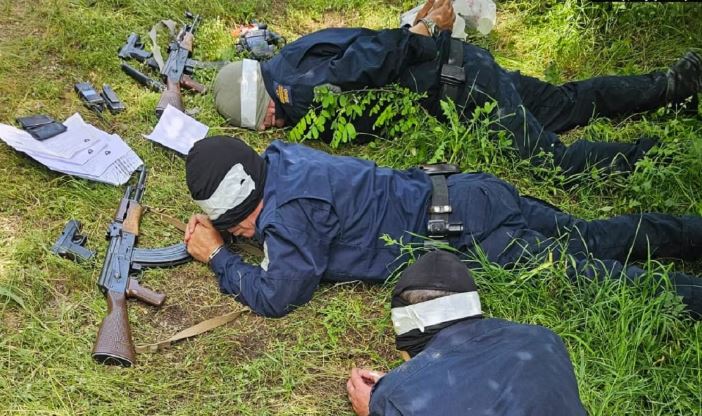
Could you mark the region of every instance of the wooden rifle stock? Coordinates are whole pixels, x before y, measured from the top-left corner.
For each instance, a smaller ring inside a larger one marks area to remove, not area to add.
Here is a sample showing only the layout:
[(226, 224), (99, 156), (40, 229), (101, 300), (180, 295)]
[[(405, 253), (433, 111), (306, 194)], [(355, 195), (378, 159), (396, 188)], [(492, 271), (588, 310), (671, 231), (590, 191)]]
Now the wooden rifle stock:
[(108, 310), (108, 314), (104, 319), (100, 327), (95, 345), (91, 356), (100, 364), (118, 365), (129, 367), (135, 362), (135, 352), (130, 329), (127, 312), (126, 297), (126, 293), (120, 293), (109, 291), (106, 294)]
[(121, 294), (113, 291), (108, 291), (106, 295), (107, 300), (108, 312), (100, 327), (92, 355), (95, 360), (101, 364), (118, 365), (129, 367), (135, 363), (135, 352), (128, 318), (127, 305), (127, 298), (135, 298), (153, 306), (160, 307), (164, 303), (166, 296), (141, 286), (136, 279), (130, 278), (126, 292)]
[(169, 77), (166, 80), (166, 90), (162, 94), (156, 108), (156, 113), (159, 119), (163, 112), (169, 104), (174, 107), (181, 111), (184, 110), (181, 93), (181, 81), (172, 81)]

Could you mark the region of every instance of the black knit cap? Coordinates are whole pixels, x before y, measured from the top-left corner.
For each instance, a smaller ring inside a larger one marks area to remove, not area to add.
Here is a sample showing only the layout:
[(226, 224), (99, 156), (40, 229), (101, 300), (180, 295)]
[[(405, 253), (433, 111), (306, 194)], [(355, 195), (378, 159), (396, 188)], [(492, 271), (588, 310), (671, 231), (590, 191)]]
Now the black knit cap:
[(413, 264), (403, 271), (399, 280), (393, 291), (391, 307), (399, 307), (409, 305), (400, 298), (400, 294), (407, 290), (438, 290), (458, 293), (478, 291), (468, 267), (454, 254), (439, 250), (434, 250), (423, 255)]
[(231, 207), (212, 222), (218, 230), (225, 230), (238, 224), (255, 210), (262, 198), (266, 175), (266, 164), (264, 159), (252, 148), (239, 138), (228, 136), (212, 136), (196, 142), (189, 152), (186, 162), (186, 182), (191, 195), (194, 200), (205, 200), (211, 197), (231, 168), (240, 163), (243, 167), (245, 172), (254, 180), (255, 188), (241, 204)]
[[(404, 271), (393, 291), (391, 303), (391, 308), (403, 307), (410, 304), (399, 296), (407, 290), (436, 290), (460, 293), (478, 291), (468, 267), (455, 255), (445, 251), (435, 250), (422, 256)], [(433, 338), (441, 330), (460, 321), (471, 319), (481, 318), (482, 314), (452, 321), (445, 322), (427, 327), (422, 331), (415, 329), (395, 337), (396, 348), (401, 351), (405, 351), (412, 357), (420, 353)]]

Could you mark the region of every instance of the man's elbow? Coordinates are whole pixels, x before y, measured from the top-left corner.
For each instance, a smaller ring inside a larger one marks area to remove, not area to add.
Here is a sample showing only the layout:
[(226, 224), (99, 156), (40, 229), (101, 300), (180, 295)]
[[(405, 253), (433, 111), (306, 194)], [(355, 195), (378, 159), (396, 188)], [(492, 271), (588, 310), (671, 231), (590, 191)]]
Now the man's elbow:
[(256, 306), (249, 305), (250, 308), (257, 314), (264, 317), (271, 318), (281, 318), (285, 316), (294, 310), (297, 307), (288, 303), (281, 303), (265, 301), (266, 302), (259, 302)]
[(252, 308), (259, 314), (266, 317), (275, 318), (279, 318), (284, 316), (295, 310), (298, 306), (306, 304), (312, 297), (311, 291), (308, 292), (309, 287), (300, 285), (295, 285), (293, 281), (285, 281), (285, 285), (262, 285), (251, 303), (256, 303), (257, 308)]
[(241, 297), (242, 296), (233, 295), (236, 300), (250, 309), (257, 315), (268, 318), (279, 318), (283, 317), (292, 311), (292, 307), (287, 305), (283, 306), (265, 301), (263, 302), (249, 302)]
[(271, 318), (281, 318), (287, 315), (292, 310), (287, 307), (266, 307), (259, 310), (255, 310), (256, 313), (264, 317)]
[[(311, 294), (302, 294), (293, 287), (287, 281), (285, 285), (258, 284), (252, 285), (239, 285), (235, 288), (229, 286), (223, 278), (220, 282), (220, 288), (223, 293), (234, 295), (237, 300), (247, 306), (255, 313), (261, 316), (271, 318), (279, 318), (283, 317), (294, 310), (300, 305), (307, 303), (311, 297)], [(266, 282), (265, 278), (258, 281)]]

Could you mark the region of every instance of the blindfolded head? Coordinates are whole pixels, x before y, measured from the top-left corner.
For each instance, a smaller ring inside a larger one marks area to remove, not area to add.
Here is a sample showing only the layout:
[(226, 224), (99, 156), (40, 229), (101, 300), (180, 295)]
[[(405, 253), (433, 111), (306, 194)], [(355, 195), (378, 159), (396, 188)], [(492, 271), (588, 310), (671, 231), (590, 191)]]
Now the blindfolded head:
[(241, 61), (232, 62), (221, 69), (214, 82), (213, 91), (216, 107), (219, 113), (227, 119), (229, 123), (235, 126), (255, 130), (261, 125), (266, 113), (270, 99), (265, 87), (262, 76), (259, 61), (245, 59)]
[(209, 217), (217, 229), (225, 230), (240, 223), (244, 219), (257, 207), (262, 198), (266, 175), (266, 167), (265, 160), (239, 138), (224, 136), (216, 136), (203, 139), (195, 143), (188, 155), (186, 163), (186, 183), (193, 199)]
[(431, 251), (420, 258), (403, 272), (393, 292), (391, 304), (392, 321), (396, 334), (396, 345), (399, 350), (408, 352), (411, 357), (422, 351), (430, 339), (442, 329), (461, 320), (482, 316), (480, 301), (475, 283), (469, 270), (455, 255), (444, 251)]

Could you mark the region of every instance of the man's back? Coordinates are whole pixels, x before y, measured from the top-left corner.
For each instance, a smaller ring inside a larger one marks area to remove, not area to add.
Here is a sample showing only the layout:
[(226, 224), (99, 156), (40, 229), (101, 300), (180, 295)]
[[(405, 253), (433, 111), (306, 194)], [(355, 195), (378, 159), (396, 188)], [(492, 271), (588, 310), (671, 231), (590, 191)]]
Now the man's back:
[[(327, 264), (324, 277), (331, 280), (383, 280), (396, 267), (392, 265), (399, 255), (399, 246), (387, 247), (380, 237), (386, 234), (409, 242), (413, 237), (408, 233), (418, 233), (426, 227), (426, 205), (432, 187), (427, 175), (418, 169), (399, 171), (378, 167), (372, 162), (355, 158), (337, 157), (303, 146), (275, 141), (264, 154), (268, 164), (265, 197), (265, 207), (258, 224), (266, 235), (267, 227), (292, 226), (312, 236), (323, 237), (330, 240), (330, 245), (324, 249)], [(312, 252), (306, 257), (316, 257)], [(296, 251), (305, 251), (304, 246)], [(333, 228), (334, 235), (328, 235)]]
[(551, 331), (540, 326), (519, 324), (497, 319), (466, 320), (450, 326), (438, 333), (423, 352), (383, 377), (376, 386), (371, 397), (370, 415), (537, 415), (586, 415), (580, 402), (577, 385), (569, 358), (561, 339)]
[[(437, 56), (437, 43), (433, 38), (414, 34), (405, 29), (391, 29), (378, 31), (360, 28), (328, 28), (306, 35), (287, 45), (274, 57), (260, 66), (268, 94), (276, 101), (276, 116), (285, 118), (288, 125), (297, 123), (309, 110), (314, 98), (314, 86), (330, 84), (345, 91), (381, 87), (395, 82), (412, 89), (432, 95), (431, 89), (435, 87), (439, 66)], [(371, 132), (374, 116), (355, 127), (361, 131)]]

